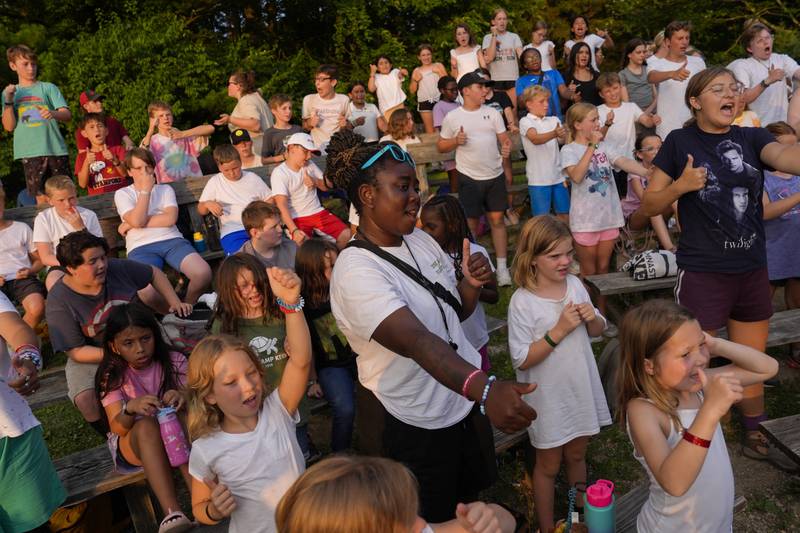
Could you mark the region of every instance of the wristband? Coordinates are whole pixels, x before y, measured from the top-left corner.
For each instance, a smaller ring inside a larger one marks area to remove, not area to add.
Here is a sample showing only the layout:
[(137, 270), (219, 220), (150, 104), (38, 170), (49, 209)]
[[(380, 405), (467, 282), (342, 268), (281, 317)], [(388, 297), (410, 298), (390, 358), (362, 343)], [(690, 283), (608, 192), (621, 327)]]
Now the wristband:
[(547, 343), (549, 345), (553, 348), (557, 347), (559, 343), (555, 341), (549, 336), (549, 332), (546, 332), (543, 338)]
[(599, 144), (595, 143), (592, 143), (591, 145), (595, 150), (599, 149)]
[(13, 106), (14, 104), (14, 102), (4, 102), (6, 106)]
[(128, 416), (134, 416), (128, 411), (127, 410), (127, 401), (125, 400), (123, 400), (122, 408), (121, 411), (123, 415)]
[(36, 367), (37, 371), (41, 371), (43, 367), (41, 355), (39, 350), (35, 345), (29, 344), (23, 344), (16, 349), (15, 356), (18, 359), (22, 361), (30, 361)]
[(493, 375), (489, 377), (483, 390), (480, 402), (480, 411), (482, 415), (486, 415), (485, 408), (485, 404), (488, 397), (489, 392), (492, 385), (496, 380), (496, 376)]
[(301, 231), (299, 227), (297, 227), (290, 231), (290, 236), (293, 236), (296, 231)]
[(301, 296), (296, 304), (289, 304), (280, 298), (276, 298), (276, 302), (283, 313), (287, 314), (296, 313), (303, 309), (305, 302), (303, 297)]
[(475, 376), (481, 372), (481, 370), (480, 369), (476, 369), (468, 375), (468, 376), (465, 380), (462, 387), (462, 396), (467, 397), (467, 392), (468, 386), (470, 382), (474, 377)]
[(149, 191), (145, 191), (141, 190), (143, 191), (138, 191), (136, 192), (140, 195), (150, 195), (151, 192)]
[(706, 440), (691, 434), (688, 430), (684, 429), (682, 436), (683, 440), (695, 445), (705, 448), (709, 448), (712, 440)]
[(764, 89), (768, 88), (770, 84), (766, 82), (766, 79), (762, 79), (764, 80), (761, 80), (760, 84)]

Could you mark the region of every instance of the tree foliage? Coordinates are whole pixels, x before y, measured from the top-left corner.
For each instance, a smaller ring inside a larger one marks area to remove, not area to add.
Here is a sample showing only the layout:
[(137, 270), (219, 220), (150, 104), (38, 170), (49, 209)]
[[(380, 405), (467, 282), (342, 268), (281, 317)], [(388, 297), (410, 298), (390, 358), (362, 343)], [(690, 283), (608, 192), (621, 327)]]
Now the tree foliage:
[[(161, 0), (124, 0), (113, 4), (99, 0), (29, 0), (24, 2), (0, 0), (0, 45), (25, 43), (37, 50), (40, 58), (40, 78), (57, 84), (69, 102), (74, 116), (79, 116), (78, 95), (89, 87), (107, 96), (106, 108), (127, 126), (136, 141), (147, 129), (146, 105), (157, 98), (173, 104), (178, 126), (212, 121), (220, 112), (230, 111), (235, 103), (225, 95), (227, 76), (238, 68), (253, 69), (265, 96), (280, 92), (294, 96), (298, 112), (301, 96), (313, 91), (313, 70), (322, 62), (340, 66), (340, 91), (353, 79), (365, 79), (377, 54), (387, 54), (397, 66), (415, 67), (417, 46), (425, 41), (434, 47), (436, 59), (448, 65), (455, 24), (468, 23), (478, 41), (489, 31), (489, 21), (496, 4), (477, 0)], [(800, 3), (783, 0), (665, 0), (655, 5), (649, 0), (574, 0), (566, 3), (552, 0), (508, 0), (501, 3), (509, 12), (510, 28), (528, 42), (533, 24), (541, 18), (551, 25), (550, 37), (560, 47), (569, 37), (569, 18), (580, 13), (589, 16), (592, 28), (607, 28), (617, 44), (616, 51), (607, 54), (607, 68), (616, 69), (620, 50), (629, 37), (652, 37), (674, 18), (693, 21), (692, 43), (706, 55), (707, 63), (725, 63), (744, 54), (737, 38), (746, 19), (759, 18), (775, 28), (777, 50), (800, 58)], [(5, 182), (23, 183), (20, 166), (11, 162), (11, 134), (0, 137), (0, 177)], [(0, 68), (0, 85), (17, 81), (5, 63)], [(71, 144), (75, 125), (65, 127), (65, 135)]]

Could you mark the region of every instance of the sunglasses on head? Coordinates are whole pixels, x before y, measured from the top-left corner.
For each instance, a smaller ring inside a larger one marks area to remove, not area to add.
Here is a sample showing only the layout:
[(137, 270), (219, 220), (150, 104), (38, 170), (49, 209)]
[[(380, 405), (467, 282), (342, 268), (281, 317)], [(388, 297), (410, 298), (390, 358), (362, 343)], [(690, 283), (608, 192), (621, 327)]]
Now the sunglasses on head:
[(405, 151), (395, 144), (388, 144), (377, 152), (360, 167), (362, 171), (368, 168), (381, 158), (387, 151), (396, 161), (408, 163), (412, 168), (416, 168), (415, 162), (408, 152)]

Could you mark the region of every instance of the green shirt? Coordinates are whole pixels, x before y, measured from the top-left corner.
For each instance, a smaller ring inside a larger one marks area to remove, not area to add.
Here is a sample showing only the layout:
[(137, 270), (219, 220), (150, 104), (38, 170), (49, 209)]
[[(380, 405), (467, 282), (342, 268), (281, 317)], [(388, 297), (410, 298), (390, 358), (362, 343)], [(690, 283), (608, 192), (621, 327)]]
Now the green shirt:
[[(41, 112), (46, 109), (52, 111), (62, 108), (68, 108), (67, 104), (59, 89), (54, 84), (47, 82), (38, 82), (30, 86), (17, 86), (14, 96), (14, 108), (17, 123), (14, 132), (14, 159), (18, 159), (45, 156), (62, 156), (68, 153), (64, 139), (59, 129), (58, 123), (54, 118), (45, 119), (41, 116)], [(4, 93), (2, 104), (3, 110), (7, 106)]]

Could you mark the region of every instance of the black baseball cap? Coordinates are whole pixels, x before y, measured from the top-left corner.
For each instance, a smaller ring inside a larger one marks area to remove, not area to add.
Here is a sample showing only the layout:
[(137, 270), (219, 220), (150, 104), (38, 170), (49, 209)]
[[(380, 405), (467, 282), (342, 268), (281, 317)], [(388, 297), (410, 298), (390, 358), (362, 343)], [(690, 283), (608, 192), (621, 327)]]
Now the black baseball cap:
[(475, 84), (488, 85), (492, 84), (491, 80), (488, 79), (476, 72), (469, 72), (461, 77), (458, 83), (458, 87), (459, 91), (460, 91), (467, 87)]
[(235, 145), (244, 142), (250, 142), (251, 138), (248, 131), (243, 129), (237, 129), (232, 131), (230, 135), (230, 141), (232, 145)]

